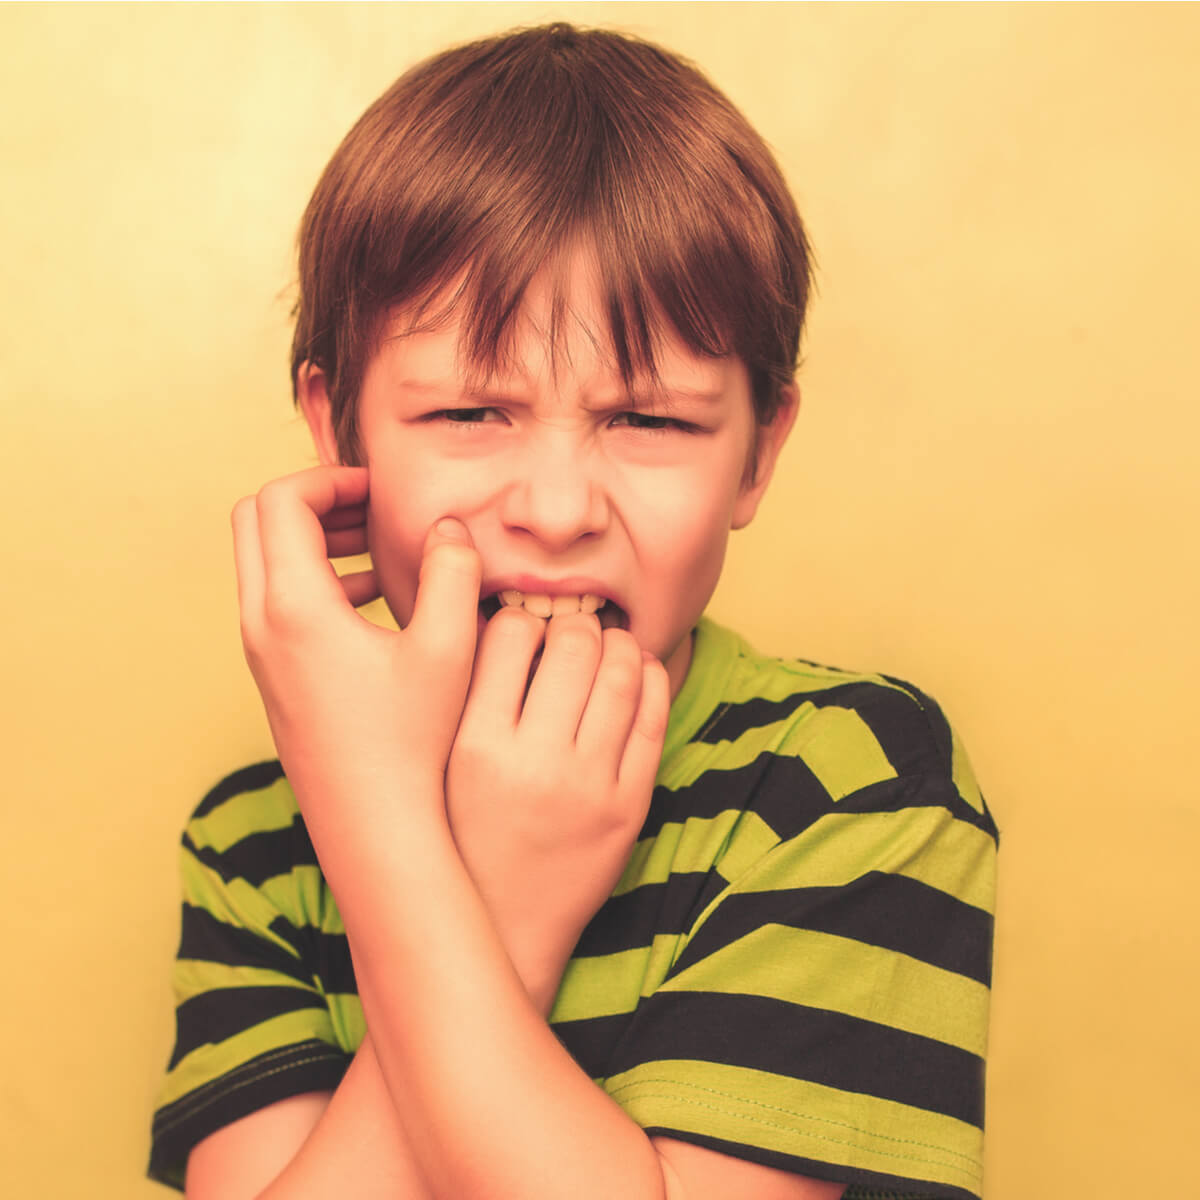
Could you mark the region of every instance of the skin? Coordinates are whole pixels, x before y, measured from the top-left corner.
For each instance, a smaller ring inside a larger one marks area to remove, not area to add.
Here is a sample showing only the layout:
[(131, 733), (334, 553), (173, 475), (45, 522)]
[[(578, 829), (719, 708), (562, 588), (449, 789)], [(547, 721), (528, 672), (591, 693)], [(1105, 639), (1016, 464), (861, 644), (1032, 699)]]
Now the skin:
[[(535, 283), (519, 321), (511, 368), (476, 390), (464, 391), (457, 321), (431, 332), (405, 335), (401, 313), (365, 373), (358, 409), (365, 463), (371, 475), (369, 507), (370, 544), (381, 590), (401, 626), (408, 622), (424, 534), (440, 516), (453, 515), (466, 525), (483, 561), (483, 593), (514, 586), (526, 591), (596, 592), (620, 603), (635, 641), (667, 666), (673, 695), (683, 683), (691, 653), (690, 633), (719, 579), (729, 532), (752, 519), (795, 413), (794, 397), (768, 432), (757, 477), (748, 483), (755, 426), (746, 368), (737, 358), (697, 358), (670, 338), (659, 355), (662, 395), (645, 388), (635, 412), (595, 331), (603, 328), (603, 316), (583, 268), (577, 270), (564, 342), (556, 356), (539, 332), (549, 323), (549, 286)], [(300, 396), (324, 462), (337, 462), (322, 375), (309, 371)]]
[[(365, 468), (338, 466), (323, 375), (304, 369), (299, 395), (325, 466), (269, 485), (234, 510), (243, 640), (278, 749), (347, 929), (369, 1033), (337, 1093), (296, 1097), (229, 1125), (199, 1145), (189, 1161), (188, 1196), (602, 1197), (761, 1197), (765, 1200), (833, 1200), (843, 1189), (643, 1133), (569, 1058), (543, 1019), (573, 943), (620, 873), (648, 806), (670, 706), (691, 661), (691, 629), (717, 581), (729, 530), (751, 520), (796, 412), (790, 392), (775, 424), (755, 430), (745, 368), (738, 360), (698, 360), (668, 341), (655, 408), (630, 406), (593, 331), (603, 327), (581, 269), (564, 353), (553, 357), (544, 343), (546, 291), (532, 290), (512, 358), (521, 368), (466, 394), (455, 327), (386, 340), (368, 368), (359, 403)], [(484, 621), (480, 597), (506, 586), (603, 594), (621, 605), (628, 628), (608, 628), (582, 613), (545, 622), (514, 609)], [(388, 631), (359, 618), (352, 606), (380, 591), (403, 628)], [(339, 581), (328, 560), (370, 544), (375, 571)]]

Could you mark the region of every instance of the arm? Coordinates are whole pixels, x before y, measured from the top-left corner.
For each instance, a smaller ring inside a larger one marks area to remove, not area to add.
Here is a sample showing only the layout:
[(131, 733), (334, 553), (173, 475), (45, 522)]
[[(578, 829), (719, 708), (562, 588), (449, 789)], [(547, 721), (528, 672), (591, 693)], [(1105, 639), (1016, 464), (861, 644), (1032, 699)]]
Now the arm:
[[(266, 1194), (320, 1194), (321, 1181), (346, 1174), (325, 1169), (345, 1152), (345, 1139), (363, 1131), (379, 1145), (403, 1127), (417, 1167), (433, 1195), (686, 1195), (691, 1165), (712, 1155), (693, 1147), (659, 1149), (580, 1070), (559, 1045), (528, 996), (449, 832), (437, 756), (448, 754), (463, 683), (461, 652), (478, 596), (466, 556), (433, 552), (421, 602), (403, 639), (405, 651), (332, 635), (329, 614), (306, 613), (300, 598), (321, 594), (315, 578), (306, 580), (295, 555), (304, 540), (279, 517), (285, 498), (276, 491), (239, 542), (239, 575), (248, 656), (264, 695), (273, 732), (348, 929), (372, 1037), (304, 1145)], [(625, 721), (640, 769), (652, 779), (666, 710), (639, 706), (640, 686)], [(563, 657), (550, 645), (530, 695), (561, 703), (550, 666)], [(830, 1185), (813, 1185), (777, 1171), (782, 1196), (831, 1195)], [(366, 1119), (384, 1100), (370, 1054), (376, 1054), (397, 1123)], [(358, 693), (354, 722), (346, 720), (347, 685), (330, 682), (335, 667)], [(629, 798), (614, 786), (603, 825)], [(323, 495), (304, 499), (313, 512), (332, 504), (325, 478)], [(421, 728), (421, 737), (395, 736), (408, 718)], [(411, 1192), (400, 1181), (390, 1194), (421, 1194), (416, 1179)], [(766, 1171), (727, 1159), (735, 1173)], [(364, 732), (364, 715), (383, 722)], [(403, 668), (380, 672), (380, 659)], [(715, 1194), (705, 1173), (704, 1195)], [(565, 958), (559, 944), (549, 958)]]

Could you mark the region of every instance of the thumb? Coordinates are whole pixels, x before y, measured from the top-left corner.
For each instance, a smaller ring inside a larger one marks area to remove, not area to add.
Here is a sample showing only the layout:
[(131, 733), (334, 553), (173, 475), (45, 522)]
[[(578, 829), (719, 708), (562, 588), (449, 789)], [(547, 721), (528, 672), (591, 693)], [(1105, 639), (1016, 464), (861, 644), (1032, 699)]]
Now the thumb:
[(468, 531), (463, 523), (452, 517), (444, 517), (435, 524), (426, 536), (412, 618), (407, 629), (436, 654), (462, 660), (469, 669), (474, 657), (481, 572), (481, 561)]

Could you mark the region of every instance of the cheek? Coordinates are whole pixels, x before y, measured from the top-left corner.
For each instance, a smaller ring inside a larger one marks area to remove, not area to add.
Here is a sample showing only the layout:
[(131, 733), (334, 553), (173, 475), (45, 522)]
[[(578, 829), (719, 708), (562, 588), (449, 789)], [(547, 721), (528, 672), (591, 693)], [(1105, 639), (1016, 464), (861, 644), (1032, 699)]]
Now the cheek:
[(405, 483), (398, 483), (395, 475), (390, 473), (383, 477), (372, 474), (370, 478), (368, 510), (368, 547), (381, 590), (396, 620), (403, 625), (410, 617), (416, 589), (422, 551), (427, 531), (442, 513), (436, 510), (436, 499), (411, 478)]
[(402, 462), (398, 457), (384, 467), (369, 465), (368, 544), (381, 589), (398, 623), (405, 624), (410, 616), (418, 580), (421, 557), (427, 532), (439, 518), (450, 515), (459, 517), (471, 525), (473, 517), (491, 501), (485, 472), (429, 455), (408, 454)]
[(644, 580), (651, 585), (664, 612), (682, 612), (687, 624), (706, 606), (720, 576), (729, 533), (730, 507), (724, 496), (713, 497), (701, 495), (700, 504), (674, 504), (669, 511), (659, 510), (655, 520), (646, 523), (639, 554)]
[(662, 561), (683, 565), (689, 562), (723, 557), (723, 547), (729, 533), (736, 497), (736, 487), (713, 485), (722, 479), (718, 471), (689, 471), (661, 475), (630, 498), (643, 545), (662, 556)]

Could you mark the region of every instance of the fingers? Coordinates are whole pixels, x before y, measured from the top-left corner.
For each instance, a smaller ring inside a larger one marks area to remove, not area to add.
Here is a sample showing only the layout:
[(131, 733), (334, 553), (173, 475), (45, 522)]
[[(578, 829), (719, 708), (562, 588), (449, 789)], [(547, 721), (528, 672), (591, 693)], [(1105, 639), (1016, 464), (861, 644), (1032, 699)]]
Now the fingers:
[(571, 743), (575, 741), (581, 718), (589, 705), (602, 655), (602, 641), (600, 624), (593, 615), (578, 613), (551, 618), (546, 624), (543, 655), (529, 688), (521, 720), (552, 744)]
[(620, 789), (625, 792), (648, 795), (658, 771), (668, 724), (671, 699), (669, 678), (665, 667), (656, 657), (643, 651), (642, 684), (639, 703), (630, 735), (625, 745), (618, 776)]
[(431, 652), (468, 669), (474, 658), (480, 583), (482, 567), (479, 556), (464, 525), (455, 519), (447, 517), (436, 523), (426, 538), (412, 617), (406, 631), (421, 640)]
[(543, 646), (547, 622), (518, 608), (501, 608), (486, 625), (476, 657), (468, 712), (463, 719), (508, 730), (515, 728), (521, 716), (531, 668), (536, 654)]
[(326, 558), (339, 558), (366, 553), (368, 546), (365, 505), (353, 505), (346, 508), (335, 509), (320, 521), (324, 530)]
[(264, 578), (265, 573), (259, 534), (255, 497), (244, 497), (234, 508), (231, 519), (233, 534), (236, 577), (239, 608), (243, 616), (243, 623), (248, 614), (261, 612), (263, 604)]
[(580, 750), (611, 778), (616, 778), (641, 700), (644, 674), (642, 652), (633, 637), (623, 630), (613, 628), (603, 631), (603, 651), (586, 711), (582, 717), (577, 738)]
[[(367, 493), (367, 472), (364, 468), (320, 467), (268, 483), (253, 500), (263, 576), (262, 603), (280, 614), (295, 614), (309, 598), (342, 594), (328, 559), (326, 521), (333, 527), (331, 535), (340, 550), (340, 543), (359, 545), (358, 536), (346, 525), (360, 524)], [(242, 526), (250, 525), (246, 504), (240, 504)]]

